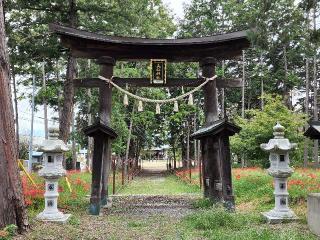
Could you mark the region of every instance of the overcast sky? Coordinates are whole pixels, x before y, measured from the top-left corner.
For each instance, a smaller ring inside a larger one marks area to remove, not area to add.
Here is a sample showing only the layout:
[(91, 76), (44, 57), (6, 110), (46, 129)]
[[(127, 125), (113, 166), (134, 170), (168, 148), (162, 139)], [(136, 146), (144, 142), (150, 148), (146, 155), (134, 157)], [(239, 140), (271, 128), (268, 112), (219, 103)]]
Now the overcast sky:
[(191, 0), (163, 0), (163, 1), (173, 12), (175, 16), (176, 17), (181, 19), (182, 17), (183, 19), (183, 5), (191, 2)]

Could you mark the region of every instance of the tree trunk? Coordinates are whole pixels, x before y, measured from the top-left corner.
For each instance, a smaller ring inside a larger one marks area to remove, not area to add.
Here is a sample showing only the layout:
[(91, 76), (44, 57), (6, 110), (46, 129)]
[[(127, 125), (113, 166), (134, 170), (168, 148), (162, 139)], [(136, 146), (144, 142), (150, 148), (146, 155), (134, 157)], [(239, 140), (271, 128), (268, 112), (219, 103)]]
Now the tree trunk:
[[(309, 60), (310, 59), (306, 58), (306, 90), (305, 107), (305, 113), (308, 117), (309, 115)], [(307, 167), (308, 163), (308, 140), (309, 139), (305, 138), (304, 145), (304, 167)], [(307, 126), (306, 127), (307, 129)]]
[[(317, 93), (318, 89), (317, 74), (316, 62), (317, 60), (315, 55), (314, 57), (314, 67), (313, 72), (314, 70), (314, 77), (313, 75), (314, 81), (314, 121), (318, 121), (318, 108)], [(318, 151), (319, 145), (318, 140), (314, 140), (314, 157), (315, 163), (317, 167), (319, 166)]]
[[(59, 91), (58, 98), (58, 118), (59, 116), (58, 120), (58, 122), (60, 118), (61, 120), (62, 112), (62, 106), (63, 100), (62, 102), (63, 96), (63, 95), (62, 91)], [(56, 75), (57, 81), (59, 84), (60, 80), (60, 70), (59, 59), (57, 59), (56, 62)]]
[(191, 175), (192, 161), (190, 157), (190, 125), (188, 120), (187, 127), (187, 161), (189, 172), (189, 180), (191, 183)]
[(76, 146), (75, 133), (75, 113), (73, 110), (72, 119), (72, 169), (75, 170), (76, 170), (77, 156)]
[(72, 117), (74, 98), (74, 91), (73, 80), (76, 74), (76, 60), (74, 57), (70, 56), (69, 55), (67, 67), (67, 72), (66, 79), (64, 83), (63, 98), (63, 103), (60, 122), (60, 139), (67, 143), (70, 132), (70, 128)]
[[(198, 164), (197, 157), (198, 156), (197, 151), (197, 140), (194, 139), (193, 141), (194, 143), (194, 163), (195, 165)], [(195, 113), (193, 120), (193, 132), (196, 132), (197, 128), (196, 123), (197, 125), (197, 121), (196, 116), (197, 116)]]
[(172, 147), (173, 155), (173, 168), (176, 169), (177, 169), (177, 165), (176, 162), (177, 164), (176, 159), (176, 149), (175, 144), (174, 142)]
[(242, 118), (244, 118), (245, 112), (245, 60), (246, 62), (245, 57), (245, 52), (243, 49), (242, 53), (243, 53), (242, 75), (243, 76), (242, 83), (242, 105), (241, 114)]
[(17, 87), (15, 75), (14, 67), (12, 64), (12, 71), (11, 75), (13, 83), (13, 87), (14, 101), (15, 123), (15, 124), (16, 142), (18, 154), (18, 158), (20, 158), (19, 153), (19, 117), (18, 108), (17, 91)]
[(181, 158), (182, 168), (187, 169), (188, 165), (187, 160), (187, 147), (186, 145), (187, 141), (185, 135), (186, 137), (186, 133), (187, 132), (183, 131), (183, 135), (180, 136), (181, 152)]
[[(318, 119), (318, 102), (317, 98), (318, 92), (317, 70), (317, 59), (316, 55), (317, 51), (315, 47), (314, 52), (314, 57), (313, 62), (314, 60), (313, 73), (314, 91), (314, 120), (317, 121)], [(319, 145), (318, 140), (314, 140), (314, 158), (316, 166), (319, 167), (318, 151)], [(315, 3), (313, 15), (313, 22), (314, 32), (316, 32), (316, 0)]]
[(261, 85), (261, 109), (263, 112), (264, 108), (264, 83), (262, 75), (262, 52), (260, 55), (260, 69)]
[[(91, 169), (92, 167), (92, 161), (93, 143), (93, 139), (90, 137), (88, 137), (88, 139), (87, 164), (88, 168)], [(89, 87), (87, 90), (87, 95), (89, 100), (88, 103), (88, 126), (89, 126), (93, 123), (92, 118), (91, 107), (92, 109), (91, 101), (92, 93), (91, 95), (91, 90)], [(90, 71), (91, 65), (91, 60), (89, 59), (87, 63), (88, 69), (86, 70)], [(87, 71), (86, 73), (86, 77), (88, 77)]]
[[(244, 120), (245, 114), (245, 69), (246, 63), (245, 52), (244, 50), (242, 51), (243, 55), (242, 72), (243, 79), (242, 80), (242, 102), (241, 115)], [(245, 156), (244, 152), (241, 156), (241, 167), (244, 168), (245, 166)]]
[[(221, 117), (224, 118), (225, 116), (225, 88), (221, 88)], [(222, 64), (222, 77), (226, 76), (225, 75), (225, 63), (223, 59)]]
[[(93, 139), (90, 137), (88, 137), (88, 161), (87, 165), (91, 170), (92, 160), (93, 143)], [(92, 120), (91, 108), (92, 108), (90, 100), (88, 102), (88, 126), (92, 125), (93, 121)], [(87, 88), (87, 94), (89, 99), (91, 99), (92, 95), (90, 87), (88, 90)]]
[(0, 102), (0, 229), (10, 224), (14, 224), (17, 225), (20, 232), (25, 231), (28, 227), (28, 222), (26, 210), (25, 208), (20, 176), (17, 161), (17, 148), (15, 136), (14, 125), (13, 108), (11, 98), (11, 91), (9, 77), (9, 68), (7, 52), (5, 29), (4, 22), (3, 1), (1, 0), (0, 3), (0, 56)]
[(290, 109), (294, 108), (293, 107), (292, 104), (291, 94), (290, 93), (290, 89), (288, 87), (288, 69), (287, 52), (287, 47), (285, 46), (283, 47), (284, 59), (284, 63), (285, 77), (283, 85), (283, 99), (286, 106)]
[(34, 123), (35, 107), (35, 75), (33, 75), (32, 78), (32, 93), (31, 110), (31, 127), (30, 132), (29, 149), (29, 155), (28, 166), (28, 170), (31, 174), (32, 170), (32, 163), (33, 157), (32, 159), (33, 147), (33, 136), (34, 130), (33, 132), (34, 127)]
[[(72, 111), (74, 100), (74, 92), (73, 79), (75, 78), (76, 72), (76, 60), (70, 53), (68, 59), (67, 68), (66, 79), (64, 83), (63, 99), (63, 104), (60, 122), (60, 139), (64, 141), (65, 142), (67, 142), (70, 132), (70, 127), (72, 115)], [(76, 1), (74, 0), (69, 0), (69, 6), (70, 26), (75, 28), (77, 19), (76, 12)]]
[(135, 106), (133, 106), (131, 114), (130, 122), (129, 127), (129, 131), (128, 135), (126, 148), (125, 163), (125, 175), (129, 174), (127, 173), (127, 169), (129, 153), (131, 138), (133, 123), (133, 118), (135, 110)]
[(186, 138), (187, 142), (186, 155), (186, 160), (188, 165), (187, 165), (189, 169), (191, 166), (190, 151), (190, 125), (188, 120), (187, 127), (187, 140)]
[[(47, 106), (47, 100), (45, 96), (43, 100), (44, 114), (44, 127), (45, 135), (45, 139), (48, 139), (48, 123)], [(42, 70), (43, 84), (43, 88), (45, 92), (46, 90), (46, 84), (45, 67), (45, 63), (43, 60), (42, 66)]]

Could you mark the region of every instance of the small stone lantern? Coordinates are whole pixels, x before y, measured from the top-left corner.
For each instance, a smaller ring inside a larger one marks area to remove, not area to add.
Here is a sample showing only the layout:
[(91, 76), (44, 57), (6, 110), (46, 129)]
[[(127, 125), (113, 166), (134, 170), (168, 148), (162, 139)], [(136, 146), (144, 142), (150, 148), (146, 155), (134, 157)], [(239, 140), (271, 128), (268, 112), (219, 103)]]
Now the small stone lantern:
[(45, 207), (44, 211), (39, 214), (37, 218), (43, 221), (66, 222), (70, 216), (70, 214), (64, 214), (58, 210), (57, 205), (58, 195), (59, 197), (58, 188), (58, 179), (66, 175), (66, 172), (62, 165), (63, 159), (63, 153), (68, 151), (68, 147), (63, 141), (58, 139), (58, 128), (49, 128), (49, 139), (43, 141), (42, 145), (40, 146), (39, 151), (43, 151), (43, 168), (39, 172), (39, 176), (42, 176), (45, 180), (45, 195), (44, 193), (45, 201)]
[(297, 147), (296, 143), (290, 143), (288, 139), (284, 138), (284, 132), (285, 128), (278, 123), (273, 127), (274, 133), (274, 138), (269, 140), (268, 144), (260, 144), (261, 149), (265, 151), (270, 153), (269, 158), (270, 163), (270, 167), (268, 170), (269, 175), (274, 176), (274, 183), (275, 189), (274, 193), (275, 197), (275, 208), (268, 212), (263, 213), (269, 223), (279, 223), (285, 220), (293, 220), (297, 218), (293, 211), (288, 207), (288, 200), (289, 194), (287, 190), (287, 178), (291, 176), (293, 172), (293, 169), (289, 167), (290, 160), (289, 159), (289, 151)]

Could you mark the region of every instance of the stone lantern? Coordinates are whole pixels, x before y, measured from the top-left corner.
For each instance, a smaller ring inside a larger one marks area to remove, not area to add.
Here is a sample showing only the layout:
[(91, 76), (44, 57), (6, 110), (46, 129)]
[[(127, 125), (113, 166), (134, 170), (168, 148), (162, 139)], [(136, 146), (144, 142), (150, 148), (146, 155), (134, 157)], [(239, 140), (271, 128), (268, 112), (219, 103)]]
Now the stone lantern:
[(290, 160), (289, 157), (289, 151), (297, 147), (296, 143), (290, 143), (288, 139), (284, 138), (284, 132), (285, 128), (278, 123), (273, 127), (274, 133), (273, 132), (274, 138), (269, 140), (268, 144), (260, 144), (261, 149), (265, 151), (270, 153), (269, 158), (270, 163), (270, 167), (268, 170), (269, 175), (274, 176), (274, 183), (275, 189), (274, 193), (275, 197), (275, 208), (268, 212), (263, 213), (269, 223), (279, 223), (285, 220), (293, 220), (297, 218), (293, 211), (288, 207), (288, 200), (289, 194), (287, 190), (287, 178), (291, 176), (293, 172), (293, 169), (289, 167)]
[(66, 172), (62, 165), (63, 159), (63, 153), (68, 151), (68, 147), (66, 145), (63, 141), (58, 139), (58, 128), (49, 128), (49, 139), (43, 141), (42, 145), (39, 147), (39, 151), (43, 151), (43, 168), (39, 172), (39, 176), (42, 176), (45, 180), (45, 195), (44, 193), (45, 201), (45, 207), (44, 211), (40, 213), (37, 217), (39, 219), (45, 221), (62, 222), (66, 222), (70, 216), (70, 214), (64, 214), (58, 210), (57, 205), (58, 195), (59, 197), (58, 188), (58, 179), (66, 175)]

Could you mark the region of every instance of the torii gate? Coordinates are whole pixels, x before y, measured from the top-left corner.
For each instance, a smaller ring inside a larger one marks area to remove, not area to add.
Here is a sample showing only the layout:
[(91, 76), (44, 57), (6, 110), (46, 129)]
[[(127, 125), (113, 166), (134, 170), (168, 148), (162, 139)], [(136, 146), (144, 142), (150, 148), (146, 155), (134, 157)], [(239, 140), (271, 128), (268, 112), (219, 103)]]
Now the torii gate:
[[(171, 62), (199, 62), (203, 77), (210, 78), (215, 75), (215, 66), (217, 61), (234, 58), (241, 55), (243, 49), (248, 48), (250, 44), (247, 37), (247, 31), (242, 31), (200, 38), (178, 39), (153, 39), (107, 36), (50, 23), (50, 30), (59, 35), (63, 46), (70, 49), (72, 56), (79, 58), (97, 59), (97, 64), (101, 65), (100, 75), (108, 79), (113, 78), (113, 68), (116, 62), (130, 60), (138, 61), (152, 59), (165, 59)], [(217, 88), (242, 87), (242, 79), (228, 79), (218, 78), (204, 85), (204, 99), (205, 127), (192, 135), (201, 140), (202, 155), (204, 195), (215, 201), (225, 202), (230, 207), (234, 207), (234, 200), (232, 188), (229, 137), (241, 129), (225, 120), (219, 120), (218, 113)], [(109, 86), (99, 78), (74, 79), (74, 87), (99, 88), (100, 94), (100, 121), (86, 130), (87, 135), (94, 137), (94, 145), (91, 195), (89, 213), (95, 215), (99, 214), (101, 206), (105, 204), (108, 196), (107, 183), (111, 158), (111, 139), (116, 138), (116, 133), (110, 128), (112, 86)], [(205, 78), (189, 79), (169, 79), (162, 85), (153, 85), (148, 78), (120, 78), (114, 77), (113, 81), (120, 86), (130, 85), (136, 87), (172, 87), (183, 86), (194, 87), (205, 81)]]

